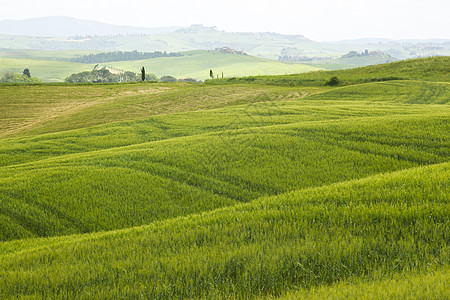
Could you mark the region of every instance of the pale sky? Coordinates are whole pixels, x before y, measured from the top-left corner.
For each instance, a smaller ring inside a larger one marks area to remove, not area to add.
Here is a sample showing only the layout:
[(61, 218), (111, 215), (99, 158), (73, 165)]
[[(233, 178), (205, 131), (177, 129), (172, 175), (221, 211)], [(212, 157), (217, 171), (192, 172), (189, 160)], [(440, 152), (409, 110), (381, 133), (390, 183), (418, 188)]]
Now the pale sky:
[(420, 39), (433, 38), (450, 39), (450, 0), (377, 0), (369, 1), (347, 0), (279, 0), (275, 1), (257, 0), (154, 0), (73, 0), (69, 1), (61, 0), (0, 0), (0, 20), (11, 19), (23, 19), (50, 16), (66, 16), (98, 21), (118, 25), (127, 25), (147, 27), (184, 26), (195, 24), (202, 24), (206, 26), (217, 26), (220, 30), (231, 31), (277, 32), (287, 34), (302, 34), (311, 39), (318, 41), (325, 41), (362, 38)]

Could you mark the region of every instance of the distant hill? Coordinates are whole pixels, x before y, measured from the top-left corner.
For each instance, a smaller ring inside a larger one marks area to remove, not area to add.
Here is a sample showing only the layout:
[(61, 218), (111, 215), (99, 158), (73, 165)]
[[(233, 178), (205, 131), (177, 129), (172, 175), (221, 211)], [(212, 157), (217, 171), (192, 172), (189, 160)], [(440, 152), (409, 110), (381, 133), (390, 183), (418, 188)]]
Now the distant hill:
[[(396, 59), (403, 59), (441, 55), (450, 55), (450, 40), (414, 40), (362, 39), (350, 41), (330, 42), (316, 42), (300, 34), (288, 35), (271, 32), (227, 32), (214, 27), (207, 27), (199, 24), (186, 27), (145, 28), (126, 26), (117, 26), (98, 22), (62, 17), (43, 18), (15, 21), (8, 20), (0, 22), (0, 49), (84, 50), (121, 51), (134, 51), (148, 52), (161, 51), (174, 52), (198, 50), (212, 50), (225, 47), (245, 52), (249, 55), (278, 60), (285, 49), (292, 49), (298, 52), (300, 56), (319, 59), (321, 65), (324, 59), (334, 60), (351, 51), (362, 52), (366, 50), (370, 52), (382, 52)], [(324, 63), (321, 67), (332, 69), (365, 65), (373, 61), (365, 61), (359, 62), (331, 61)], [(372, 63), (387, 62), (383, 60)]]
[[(0, 49), (25, 49), (60, 50), (86, 49), (110, 51), (131, 51), (135, 50), (145, 52), (163, 51), (174, 52), (196, 50), (212, 50), (218, 48), (227, 47), (253, 55), (273, 59), (277, 59), (282, 49), (288, 45), (299, 47), (313, 53), (321, 48), (321, 44), (310, 40), (301, 35), (285, 35), (267, 32), (226, 32), (213, 27), (208, 27), (196, 24), (186, 28), (153, 29), (141, 29), (130, 27), (120, 27), (94, 22), (85, 23), (75, 19), (62, 19), (60, 27), (57, 18), (48, 20), (52, 22), (47, 23), (47, 19), (41, 19), (26, 21), (20, 24), (32, 23), (23, 27), (22, 31), (7, 29), (15, 26), (0, 23), (3, 30), (0, 30)], [(34, 32), (38, 27), (49, 29), (44, 36), (42, 31), (39, 35)], [(344, 49), (336, 53), (343, 54), (350, 50)]]
[(58, 16), (49, 17), (20, 20), (6, 20), (0, 21), (0, 34), (33, 36), (40, 37), (65, 37), (78, 35), (83, 36), (88, 35), (105, 36), (123, 34), (160, 34), (174, 31), (182, 27), (172, 27), (150, 28), (127, 26), (119, 26), (93, 21), (79, 19), (75, 18)]

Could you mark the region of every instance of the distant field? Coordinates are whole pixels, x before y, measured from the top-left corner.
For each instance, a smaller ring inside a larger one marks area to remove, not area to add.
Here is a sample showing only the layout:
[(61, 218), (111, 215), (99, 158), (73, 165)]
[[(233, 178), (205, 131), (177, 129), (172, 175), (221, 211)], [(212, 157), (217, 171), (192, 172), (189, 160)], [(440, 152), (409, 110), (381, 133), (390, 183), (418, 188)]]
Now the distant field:
[(31, 59), (12, 58), (3, 56), (4, 57), (0, 57), (0, 77), (5, 72), (9, 71), (21, 74), (25, 68), (29, 68), (32, 76), (36, 77), (45, 82), (61, 82), (68, 76), (74, 73), (93, 70), (92, 69), (94, 65), (90, 65), (60, 61), (55, 61)]
[(389, 59), (383, 57), (371, 56), (364, 56), (362, 57), (340, 58), (325, 60), (317, 60), (309, 62), (304, 62), (304, 64), (324, 69), (331, 70), (336, 70), (347, 69), (372, 65), (382, 64), (389, 63)]
[[(251, 56), (235, 55), (204, 51), (193, 51), (184, 53), (186, 55), (182, 57), (158, 58), (139, 61), (131, 61), (104, 63), (100, 64), (126, 71), (139, 72), (143, 65), (149, 73), (155, 73), (158, 77), (169, 75), (178, 78), (194, 78), (202, 80), (209, 78), (210, 69), (221, 78), (223, 72), (225, 77), (256, 75), (273, 75), (298, 73), (319, 70), (319, 68), (300, 64), (286, 63)], [(21, 73), (25, 68), (29, 68), (33, 76), (37, 77), (45, 82), (61, 82), (71, 74), (92, 70), (95, 64), (83, 64), (63, 61), (81, 55), (89, 54), (85, 51), (45, 51), (27, 50), (29, 51), (5, 52), (0, 57), (0, 74), (7, 71)], [(95, 53), (99, 51), (91, 51)]]
[(345, 70), (311, 72), (303, 74), (295, 74), (283, 76), (255, 76), (249, 77), (221, 79), (209, 82), (215, 84), (243, 83), (268, 84), (290, 86), (317, 86), (324, 85), (332, 77), (336, 76), (340, 81), (340, 85), (346, 85), (378, 81), (401, 80), (419, 80), (443, 82), (450, 82), (450, 56), (437, 57), (407, 60), (386, 64), (376, 65)]
[(93, 54), (98, 53), (103, 51), (93, 50), (34, 50), (12, 49), (0, 49), (0, 56), (7, 57), (27, 59), (41, 60), (60, 61), (69, 61), (74, 58), (78, 56)]
[(144, 65), (146, 70), (159, 76), (170, 75), (179, 78), (196, 78), (202, 80), (208, 79), (212, 68), (216, 78), (217, 74), (221, 79), (222, 71), (225, 77), (257, 75), (274, 75), (298, 73), (319, 70), (319, 68), (309, 66), (301, 64), (286, 63), (250, 56), (227, 54), (220, 53), (213, 51), (192, 51), (190, 52), (185, 52), (183, 57), (165, 58), (161, 58), (139, 61), (105, 63), (105, 65), (120, 69), (129, 70), (138, 70)]
[[(210, 81), (206, 84), (174, 83), (0, 85), (0, 299), (255, 299), (391, 299), (447, 299), (450, 270), (450, 134), (450, 83), (448, 58), (428, 58), (351, 70), (275, 76)], [(339, 86), (332, 87), (323, 85), (333, 75), (343, 80)]]

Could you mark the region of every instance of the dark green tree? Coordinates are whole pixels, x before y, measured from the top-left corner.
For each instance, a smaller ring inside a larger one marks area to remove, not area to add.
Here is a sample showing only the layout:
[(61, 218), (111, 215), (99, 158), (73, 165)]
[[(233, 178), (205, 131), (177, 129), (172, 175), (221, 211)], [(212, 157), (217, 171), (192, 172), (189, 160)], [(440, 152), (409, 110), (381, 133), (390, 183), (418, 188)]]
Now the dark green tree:
[(141, 69), (141, 77), (142, 81), (145, 81), (145, 77), (146, 77), (145, 73), (145, 69), (143, 66)]
[(335, 76), (334, 76), (329, 79), (331, 80), (328, 80), (325, 84), (325, 85), (334, 86), (338, 85), (340, 82), (340, 80)]
[(213, 80), (214, 79), (214, 75), (212, 70), (210, 70), (210, 76)]
[(29, 79), (31, 76), (30, 71), (27, 67), (25, 70), (24, 68), (23, 75), (24, 75), (28, 77)]

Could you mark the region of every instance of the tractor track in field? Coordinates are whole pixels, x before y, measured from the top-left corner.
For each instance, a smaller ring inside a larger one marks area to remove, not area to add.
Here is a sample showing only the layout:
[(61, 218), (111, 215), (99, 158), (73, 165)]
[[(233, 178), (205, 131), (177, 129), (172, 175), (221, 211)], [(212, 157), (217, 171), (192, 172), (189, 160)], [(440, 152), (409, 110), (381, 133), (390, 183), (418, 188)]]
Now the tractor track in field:
[(49, 121), (56, 119), (65, 115), (69, 115), (87, 108), (97, 105), (97, 104), (105, 102), (106, 98), (105, 100), (97, 100), (88, 102), (80, 103), (71, 103), (62, 107), (55, 107), (46, 109), (45, 112), (40, 111), (36, 114), (37, 118), (30, 120), (26, 120), (21, 124), (12, 129), (6, 130), (0, 133), (0, 138), (7, 138), (27, 129), (34, 127), (39, 124), (42, 124)]
[(3, 130), (5, 131), (0, 132), (0, 139), (12, 137), (16, 134), (39, 125), (59, 118), (65, 116), (73, 114), (83, 110), (97, 105), (115, 101), (120, 98), (132, 96), (158, 93), (162, 93), (171, 90), (168, 88), (154, 88), (150, 89), (141, 89), (137, 91), (128, 91), (122, 92), (103, 98), (100, 100), (94, 100), (82, 102), (72, 102), (62, 106), (47, 108), (42, 109), (35, 114), (35, 118), (24, 121), (20, 124), (15, 125), (14, 128)]

